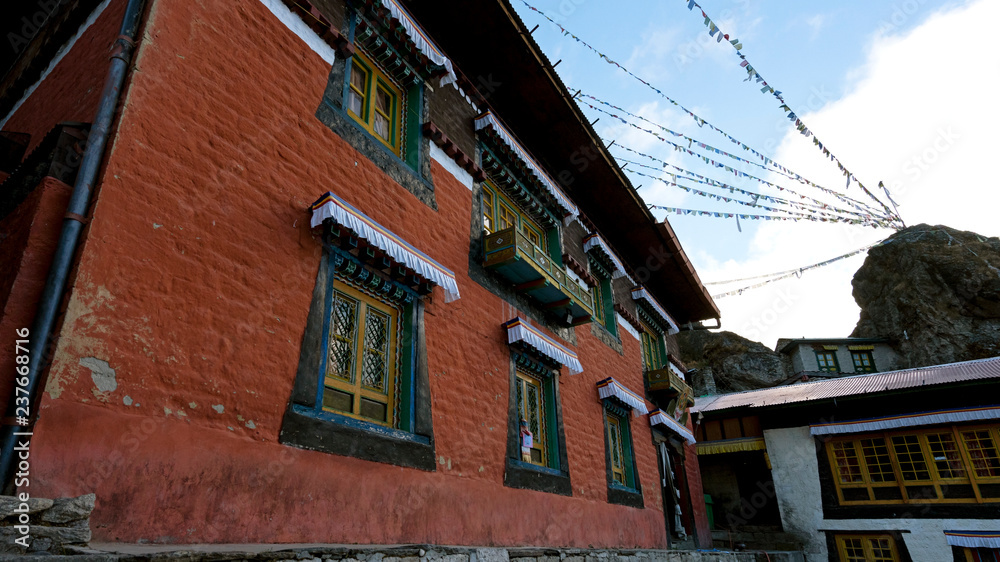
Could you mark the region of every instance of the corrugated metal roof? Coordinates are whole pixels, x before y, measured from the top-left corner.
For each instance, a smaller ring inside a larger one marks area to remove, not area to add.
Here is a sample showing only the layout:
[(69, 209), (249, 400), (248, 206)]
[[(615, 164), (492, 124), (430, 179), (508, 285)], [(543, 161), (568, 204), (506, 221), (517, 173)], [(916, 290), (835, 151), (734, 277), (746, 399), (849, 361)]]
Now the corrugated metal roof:
[(903, 370), (853, 376), (821, 381), (697, 398), (691, 412), (708, 412), (743, 407), (755, 408), (865, 394), (975, 380), (1000, 379), (1000, 357)]

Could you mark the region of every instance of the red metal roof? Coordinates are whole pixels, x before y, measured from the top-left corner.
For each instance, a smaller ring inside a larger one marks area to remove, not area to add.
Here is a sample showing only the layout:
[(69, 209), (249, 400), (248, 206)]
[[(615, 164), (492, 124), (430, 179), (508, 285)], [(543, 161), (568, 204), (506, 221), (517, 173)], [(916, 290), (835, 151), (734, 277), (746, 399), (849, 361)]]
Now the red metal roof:
[(739, 408), (755, 408), (891, 391), (912, 388), (975, 380), (1000, 379), (1000, 357), (888, 372), (859, 375), (793, 385), (697, 398), (691, 412), (705, 412)]

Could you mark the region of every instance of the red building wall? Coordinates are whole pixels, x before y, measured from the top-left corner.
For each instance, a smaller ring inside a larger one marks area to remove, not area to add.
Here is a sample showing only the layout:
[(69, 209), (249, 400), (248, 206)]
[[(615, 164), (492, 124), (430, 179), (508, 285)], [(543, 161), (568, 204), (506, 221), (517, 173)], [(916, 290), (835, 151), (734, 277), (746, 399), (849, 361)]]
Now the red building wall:
[[(638, 392), (643, 385), (639, 343), (625, 334), (623, 357), (593, 337), (588, 326), (576, 330), (584, 373), (559, 379), (573, 497), (504, 487), (509, 352), (500, 323), (513, 315), (508, 305), (467, 277), (472, 193), (434, 162), (436, 212), (416, 199), (315, 118), (330, 68), (257, 2), (232, 3), (153, 0), (115, 139), (110, 145), (100, 191), (83, 248), (33, 442), (32, 494), (48, 497), (98, 493), (92, 524), (96, 541), (209, 542), (328, 542), (663, 547), (666, 542), (656, 463), (647, 418), (632, 418), (633, 438), (645, 509), (607, 504), (602, 411), (594, 383), (610, 375)], [(322, 247), (304, 209), (327, 189), (333, 191), (456, 273), (463, 298), (446, 305), (438, 288), (426, 310), (427, 348), (438, 467), (433, 473), (287, 447), (276, 442), (291, 390)], [(106, 360), (118, 387), (102, 393), (80, 360)], [(72, 80), (67, 73), (48, 80)]]

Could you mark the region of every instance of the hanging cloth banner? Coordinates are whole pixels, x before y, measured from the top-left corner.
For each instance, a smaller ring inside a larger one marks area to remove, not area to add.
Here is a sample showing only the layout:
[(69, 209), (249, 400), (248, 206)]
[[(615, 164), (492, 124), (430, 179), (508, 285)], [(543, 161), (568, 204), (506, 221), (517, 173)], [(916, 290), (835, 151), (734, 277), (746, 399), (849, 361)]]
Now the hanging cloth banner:
[(417, 49), (436, 64), (442, 66), (448, 71), (440, 80), (440, 87), (456, 82), (457, 78), (452, 63), (440, 50), (406, 10), (395, 0), (382, 0), (382, 4), (390, 13), (393, 18), (398, 21), (414, 44)]
[(626, 275), (625, 269), (621, 262), (599, 234), (593, 233), (583, 239), (583, 251), (588, 252), (594, 248), (599, 248), (612, 262), (614, 266), (613, 279), (617, 279)]
[(894, 416), (815, 425), (810, 426), (810, 435), (830, 435), (860, 433), (910, 427), (915, 427), (949, 423), (1000, 419), (1000, 405), (991, 407), (945, 410), (918, 413), (905, 416)]
[(530, 325), (520, 317), (516, 317), (503, 324), (507, 331), (509, 344), (520, 341), (530, 346), (550, 359), (568, 368), (570, 374), (578, 374), (584, 371), (577, 355), (540, 331), (535, 327)]
[(661, 425), (672, 431), (681, 437), (689, 444), (695, 444), (696, 441), (694, 436), (688, 429), (659, 409), (655, 409), (649, 414), (649, 418), (651, 426)]
[(460, 298), (459, 291), (454, 273), (426, 255), (404, 240), (346, 202), (330, 192), (327, 192), (309, 207), (312, 212), (311, 225), (314, 228), (328, 219), (353, 231), (360, 237), (382, 250), (389, 256), (428, 281), (441, 286), (445, 293), (445, 302), (451, 302)]
[(764, 439), (760, 437), (752, 437), (715, 441), (699, 442), (697, 445), (697, 454), (700, 456), (705, 455), (757, 451), (766, 451), (766, 444)]
[(610, 377), (597, 383), (598, 394), (601, 399), (613, 397), (632, 409), (633, 415), (637, 417), (648, 412), (644, 399), (637, 394), (629, 390), (614, 379)]
[(944, 532), (946, 539), (948, 545), (966, 548), (977, 548), (1000, 549), (1000, 531), (963, 531), (949, 530)]
[(543, 169), (529, 154), (514, 137), (491, 112), (487, 111), (476, 118), (474, 122), (475, 130), (491, 129), (522, 161), (533, 173), (543, 186), (556, 200), (564, 213), (564, 224), (569, 225), (579, 214), (579, 210)]
[(660, 316), (663, 322), (669, 325), (668, 335), (679, 333), (679, 328), (677, 324), (673, 319), (666, 311), (645, 288), (640, 286), (632, 289), (631, 293), (633, 300), (642, 301), (652, 309), (656, 314)]

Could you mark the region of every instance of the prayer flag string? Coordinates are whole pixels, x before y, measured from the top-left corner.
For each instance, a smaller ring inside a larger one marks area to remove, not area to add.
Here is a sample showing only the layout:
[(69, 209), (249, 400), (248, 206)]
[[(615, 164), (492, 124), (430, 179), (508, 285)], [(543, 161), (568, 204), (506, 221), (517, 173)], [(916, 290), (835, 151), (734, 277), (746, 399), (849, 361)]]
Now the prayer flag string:
[[(823, 144), (792, 109), (783, 97), (782, 93), (769, 84), (741, 51), (743, 46), (739, 39), (730, 39), (706, 13), (702, 7), (693, 0), (684, 0), (689, 10), (699, 8), (705, 24), (709, 31), (709, 35), (714, 37), (718, 32), (717, 43), (725, 39), (735, 50), (741, 61), (740, 66), (746, 70), (747, 78), (743, 81), (754, 81), (761, 86), (760, 91), (773, 96), (780, 104), (779, 109), (786, 113), (789, 120), (794, 122), (798, 132), (807, 138), (812, 137), (813, 144), (831, 161), (835, 163), (846, 178), (846, 187), (850, 186), (852, 181), (858, 184), (861, 190), (880, 205), (886, 211), (887, 215), (902, 223), (901, 218), (881, 200), (865, 187), (861, 181)], [(887, 196), (889, 192), (883, 187)]]

